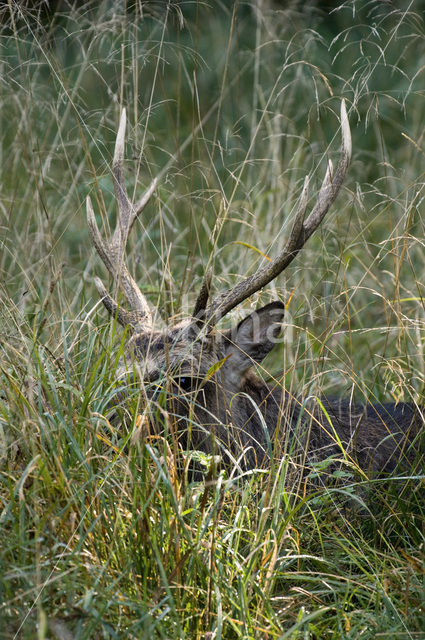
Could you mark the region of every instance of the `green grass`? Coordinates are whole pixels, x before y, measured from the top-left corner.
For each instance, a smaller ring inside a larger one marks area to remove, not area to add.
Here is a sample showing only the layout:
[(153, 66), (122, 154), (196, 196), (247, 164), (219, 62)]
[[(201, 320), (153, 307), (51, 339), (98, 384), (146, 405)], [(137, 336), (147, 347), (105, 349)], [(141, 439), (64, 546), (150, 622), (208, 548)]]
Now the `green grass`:
[(218, 292), (258, 266), (261, 252), (275, 256), (287, 231), (307, 172), (312, 177), (311, 205), (329, 159), (337, 160), (340, 142), (338, 116), (341, 97), (348, 103), (353, 140), (353, 159), (346, 185), (319, 231), (286, 273), (234, 312), (232, 321), (273, 298), (289, 299), (284, 344), (273, 351), (261, 373), (273, 376), (299, 397), (328, 394), (359, 399), (424, 403), (425, 372), (424, 284), (425, 280), (424, 149), (423, 129), (425, 56), (424, 3), (418, 0), (399, 4), (342, 2), (330, 14), (314, 3), (169, 3), (146, 3), (141, 17), (139, 3), (90, 2), (77, 9), (63, 4), (49, 15), (44, 3), (11, 3), (0, 9), (0, 247), (0, 638), (125, 638), (250, 639), (425, 638), (425, 512), (423, 466), (390, 481), (348, 479), (325, 486), (326, 468), (318, 471), (317, 487), (304, 486), (288, 454), (270, 473), (259, 469), (240, 479), (228, 468), (213, 482), (193, 482), (187, 470), (189, 452), (178, 451), (172, 438), (143, 440), (140, 398), (133, 395), (120, 422), (110, 421), (116, 374), (127, 337), (107, 319), (92, 282), (95, 274), (107, 277), (90, 245), (84, 202), (89, 192), (105, 232), (115, 215), (110, 165), (121, 106), (127, 107), (126, 177), (129, 188), (139, 192), (165, 167), (159, 187), (129, 242), (129, 264), (154, 309), (180, 317), (190, 312), (206, 265), (214, 266), (214, 289)]

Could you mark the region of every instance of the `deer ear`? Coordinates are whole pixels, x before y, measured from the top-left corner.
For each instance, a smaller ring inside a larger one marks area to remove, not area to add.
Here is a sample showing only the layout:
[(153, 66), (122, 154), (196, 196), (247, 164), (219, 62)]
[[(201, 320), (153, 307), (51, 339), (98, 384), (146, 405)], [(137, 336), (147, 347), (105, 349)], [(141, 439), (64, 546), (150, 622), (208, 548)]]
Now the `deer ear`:
[(252, 366), (253, 362), (261, 362), (273, 347), (281, 331), (285, 308), (284, 304), (279, 301), (275, 301), (257, 310), (245, 318), (230, 332), (227, 353), (232, 355), (232, 365), (236, 360), (241, 370), (245, 370)]

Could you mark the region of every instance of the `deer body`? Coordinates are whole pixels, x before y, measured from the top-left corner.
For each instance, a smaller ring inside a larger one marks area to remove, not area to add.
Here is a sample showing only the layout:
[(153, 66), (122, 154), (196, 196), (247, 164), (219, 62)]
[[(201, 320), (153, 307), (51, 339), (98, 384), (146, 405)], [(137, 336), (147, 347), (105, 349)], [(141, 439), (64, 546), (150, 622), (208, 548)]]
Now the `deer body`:
[(359, 465), (362, 470), (391, 471), (400, 463), (410, 462), (415, 452), (413, 444), (423, 431), (423, 418), (409, 405), (368, 405), (362, 408), (340, 400), (303, 402), (293, 397), (280, 385), (268, 386), (254, 374), (253, 365), (261, 362), (273, 347), (282, 329), (284, 305), (278, 301), (269, 304), (248, 316), (231, 330), (221, 331), (216, 328), (217, 322), (242, 301), (265, 286), (287, 267), (322, 221), (343, 184), (351, 157), (351, 138), (345, 106), (342, 101), (341, 111), (342, 149), (338, 166), (334, 175), (330, 164), (311, 214), (305, 218), (308, 201), (308, 181), (306, 177), (292, 228), (285, 246), (274, 260), (259, 268), (254, 275), (243, 279), (232, 289), (210, 300), (211, 274), (207, 272), (192, 315), (187, 321), (163, 331), (154, 330), (148, 303), (127, 269), (124, 259), (127, 237), (134, 221), (148, 202), (156, 187), (155, 179), (142, 198), (134, 205), (128, 197), (123, 177), (125, 110), (122, 115), (115, 148), (113, 173), (118, 212), (116, 229), (110, 242), (103, 240), (97, 226), (89, 197), (87, 201), (88, 223), (96, 249), (110, 273), (123, 290), (130, 310), (126, 311), (113, 300), (99, 279), (95, 281), (103, 302), (110, 313), (132, 331), (126, 365), (122, 372), (124, 379), (130, 370), (135, 372), (146, 404), (160, 407), (176, 427), (182, 445), (212, 453), (220, 453), (225, 459), (237, 461), (244, 469), (263, 464), (271, 451), (277, 456), (288, 450), (300, 454), (304, 460), (345, 459)]
[[(280, 331), (285, 307), (279, 302), (274, 302), (246, 317), (234, 330), (204, 333), (195, 322), (163, 332), (147, 332), (134, 335), (129, 352), (144, 387), (147, 402), (159, 403), (159, 392), (165, 390), (165, 405), (168, 417), (175, 422), (180, 442), (184, 448), (198, 449), (238, 463), (243, 470), (266, 464), (271, 449), (274, 456), (280, 456), (287, 450), (307, 464), (333, 457), (335, 462), (329, 465), (331, 471), (344, 459), (366, 471), (391, 472), (400, 464), (406, 467), (417, 452), (411, 445), (420, 430), (420, 418), (410, 404), (354, 405), (344, 400), (318, 400), (314, 398), (305, 403), (286, 392), (280, 384), (267, 385), (253, 372), (253, 363), (260, 362), (274, 346), (273, 340)], [(217, 363), (221, 365), (215, 372), (211, 373)]]

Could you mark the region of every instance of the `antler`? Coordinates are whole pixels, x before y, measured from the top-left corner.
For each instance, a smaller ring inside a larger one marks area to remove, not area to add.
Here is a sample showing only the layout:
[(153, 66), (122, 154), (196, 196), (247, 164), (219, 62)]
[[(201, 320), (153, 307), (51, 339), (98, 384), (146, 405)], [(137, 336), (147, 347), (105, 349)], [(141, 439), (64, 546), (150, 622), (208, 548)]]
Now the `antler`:
[(308, 200), (308, 175), (305, 179), (304, 185), (293, 225), (287, 242), (280, 254), (271, 262), (258, 269), (256, 273), (246, 278), (227, 291), (216, 296), (207, 307), (205, 292), (209, 287), (203, 286), (204, 296), (197, 301), (197, 315), (201, 313), (200, 302), (204, 304), (205, 313), (203, 318), (205, 322), (212, 326), (244, 300), (276, 278), (295, 258), (309, 238), (322, 222), (328, 210), (335, 200), (346, 176), (351, 158), (351, 134), (344, 100), (342, 100), (340, 117), (342, 136), (342, 144), (340, 157), (335, 175), (332, 175), (332, 164), (329, 160), (327, 171), (319, 192), (318, 198), (308, 218), (304, 221)]
[(129, 199), (124, 179), (124, 148), (126, 124), (126, 112), (123, 108), (116, 140), (112, 168), (115, 195), (118, 209), (116, 226), (112, 238), (109, 242), (102, 239), (96, 222), (92, 205), (89, 195), (86, 200), (87, 212), (87, 219), (93, 243), (97, 252), (114, 280), (121, 286), (131, 311), (125, 310), (117, 304), (107, 291), (99, 278), (95, 278), (95, 283), (104, 304), (110, 314), (115, 317), (122, 326), (131, 326), (134, 330), (138, 330), (150, 328), (152, 324), (151, 312), (147, 301), (129, 272), (124, 260), (127, 241), (129, 233), (135, 220), (149, 201), (156, 187), (157, 179), (155, 178), (143, 196), (133, 205)]

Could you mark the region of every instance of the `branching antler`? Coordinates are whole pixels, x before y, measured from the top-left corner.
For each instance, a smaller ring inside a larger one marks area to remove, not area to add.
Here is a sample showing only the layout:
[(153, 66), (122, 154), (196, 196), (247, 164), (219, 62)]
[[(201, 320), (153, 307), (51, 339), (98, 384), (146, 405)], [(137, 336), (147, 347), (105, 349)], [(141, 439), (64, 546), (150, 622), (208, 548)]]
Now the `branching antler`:
[(124, 150), (126, 123), (126, 112), (123, 108), (115, 146), (112, 168), (117, 209), (117, 222), (112, 238), (109, 242), (102, 238), (96, 222), (90, 197), (87, 197), (87, 219), (92, 239), (97, 252), (113, 278), (122, 289), (131, 310), (127, 311), (120, 307), (109, 294), (99, 278), (94, 279), (103, 303), (111, 315), (117, 318), (120, 324), (124, 326), (130, 325), (134, 330), (146, 329), (151, 327), (152, 321), (150, 309), (147, 301), (129, 272), (125, 262), (125, 252), (128, 236), (134, 221), (148, 203), (156, 187), (157, 179), (155, 178), (145, 193), (136, 204), (132, 204), (128, 196), (124, 178)]
[[(211, 272), (207, 273), (195, 306), (194, 316), (212, 326), (245, 299), (268, 284), (288, 266), (300, 251), (309, 238), (322, 222), (328, 210), (335, 200), (346, 176), (351, 158), (351, 134), (344, 99), (341, 104), (341, 119), (342, 145), (338, 166), (334, 176), (330, 162), (315, 205), (307, 219), (305, 217), (308, 201), (309, 177), (305, 178), (304, 185), (293, 225), (285, 246), (278, 256), (271, 262), (258, 269), (256, 273), (244, 279), (234, 287), (223, 293), (219, 294), (208, 304), (211, 280)], [(126, 113), (123, 109), (116, 141), (112, 167), (115, 195), (118, 209), (116, 227), (110, 241), (103, 240), (96, 222), (90, 198), (87, 196), (87, 218), (94, 246), (113, 279), (121, 286), (129, 306), (130, 310), (125, 310), (119, 306), (106, 290), (99, 278), (95, 278), (95, 282), (105, 307), (124, 326), (130, 325), (133, 330), (146, 330), (152, 327), (151, 313), (147, 301), (129, 272), (125, 262), (125, 252), (128, 236), (134, 221), (149, 201), (157, 185), (156, 177), (141, 199), (133, 205), (128, 196), (124, 179), (124, 149), (126, 122)]]
[[(316, 202), (308, 218), (304, 219), (308, 201), (308, 177), (306, 177), (295, 219), (287, 242), (280, 254), (271, 262), (258, 269), (256, 273), (244, 279), (234, 287), (223, 293), (217, 295), (208, 306), (205, 295), (201, 298), (205, 308), (204, 319), (210, 326), (215, 324), (231, 310), (251, 295), (261, 289), (279, 275), (295, 258), (309, 238), (322, 222), (328, 210), (335, 200), (346, 176), (351, 158), (351, 134), (344, 100), (342, 100), (340, 117), (342, 136), (342, 144), (340, 157), (336, 172), (332, 176), (332, 165), (330, 161)], [(199, 297), (197, 303), (197, 315), (201, 313)], [(209, 286), (202, 288), (208, 290)]]

